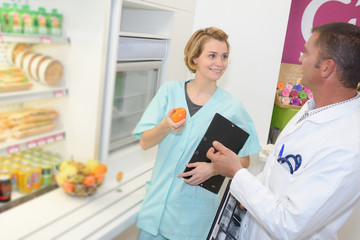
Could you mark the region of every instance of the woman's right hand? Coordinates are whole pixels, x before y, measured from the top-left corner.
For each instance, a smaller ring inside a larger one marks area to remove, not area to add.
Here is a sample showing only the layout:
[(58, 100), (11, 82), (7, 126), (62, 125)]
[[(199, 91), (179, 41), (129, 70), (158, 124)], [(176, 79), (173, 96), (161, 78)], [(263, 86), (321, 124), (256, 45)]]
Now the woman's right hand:
[(173, 109), (170, 109), (166, 117), (155, 127), (144, 132), (141, 137), (140, 141), (140, 145), (144, 151), (156, 145), (168, 134), (170, 130), (173, 130), (179, 132), (183, 129), (185, 125), (186, 119), (184, 119), (176, 123), (172, 121), (172, 113), (174, 113), (175, 109), (176, 108), (171, 108)]
[(181, 132), (184, 127), (185, 127), (186, 119), (186, 118), (176, 123), (172, 120), (172, 114), (175, 112), (175, 108), (171, 108), (173, 109), (170, 109), (166, 117), (166, 121), (169, 128), (172, 130), (179, 132)]

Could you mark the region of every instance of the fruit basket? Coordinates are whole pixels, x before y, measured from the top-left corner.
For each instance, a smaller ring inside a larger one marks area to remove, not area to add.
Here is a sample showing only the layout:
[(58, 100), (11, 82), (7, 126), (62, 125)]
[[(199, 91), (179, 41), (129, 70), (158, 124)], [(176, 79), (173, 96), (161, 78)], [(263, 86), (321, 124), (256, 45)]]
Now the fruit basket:
[(67, 160), (63, 161), (55, 171), (57, 184), (63, 189), (66, 194), (72, 196), (82, 198), (90, 196), (96, 193), (97, 189), (101, 186), (105, 178), (107, 170), (107, 166), (98, 162), (97, 160), (91, 159), (85, 163), (81, 162), (76, 162), (72, 160)]

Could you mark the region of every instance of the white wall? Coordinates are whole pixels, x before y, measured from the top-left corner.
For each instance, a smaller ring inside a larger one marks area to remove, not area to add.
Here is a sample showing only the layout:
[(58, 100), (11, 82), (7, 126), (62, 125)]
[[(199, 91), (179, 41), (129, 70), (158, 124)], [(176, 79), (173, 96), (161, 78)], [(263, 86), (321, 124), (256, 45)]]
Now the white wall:
[(291, 1), (277, 0), (269, 1), (265, 0), (253, 1), (225, 0), (220, 1), (216, 0), (197, 0), (194, 24), (194, 31), (200, 28), (214, 26), (223, 29), (229, 36), (230, 48), (230, 63), (227, 71), (218, 84), (235, 96), (239, 98), (245, 106), (254, 121), (259, 136), (260, 144), (266, 144), (269, 130), (273, 107), (275, 93), (285, 37)]

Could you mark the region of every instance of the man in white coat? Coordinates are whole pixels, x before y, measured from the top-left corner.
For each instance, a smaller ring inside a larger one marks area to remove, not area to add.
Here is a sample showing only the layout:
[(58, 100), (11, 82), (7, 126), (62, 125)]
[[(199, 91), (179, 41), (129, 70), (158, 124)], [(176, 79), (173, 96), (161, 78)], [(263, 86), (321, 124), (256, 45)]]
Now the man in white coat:
[[(306, 103), (284, 128), (267, 160), (262, 172), (256, 177), (249, 173), (247, 169), (243, 168), (237, 155), (218, 142), (214, 142), (207, 155), (219, 173), (233, 179), (230, 186), (230, 193), (248, 210), (241, 224), (240, 239), (246, 240), (287, 239), (337, 239), (336, 233), (349, 217), (360, 197), (360, 95), (356, 90), (360, 80), (360, 28), (354, 25), (346, 23), (329, 23), (313, 28), (311, 36), (305, 45), (305, 51), (299, 60), (302, 64), (303, 73), (302, 84), (312, 90), (314, 98)], [(214, 148), (219, 151), (215, 154)]]

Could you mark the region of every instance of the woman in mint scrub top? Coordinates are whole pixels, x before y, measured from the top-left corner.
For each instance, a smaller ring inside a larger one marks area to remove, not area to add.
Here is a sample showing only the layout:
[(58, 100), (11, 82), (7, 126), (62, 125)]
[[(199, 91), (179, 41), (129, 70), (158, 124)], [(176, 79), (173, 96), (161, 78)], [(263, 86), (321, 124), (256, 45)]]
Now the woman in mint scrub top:
[[(207, 236), (215, 216), (219, 202), (219, 196), (197, 185), (217, 174), (211, 163), (202, 162), (187, 164), (206, 131), (215, 113), (219, 113), (246, 131), (251, 135), (238, 155), (245, 166), (249, 165), (250, 160), (249, 156), (260, 151), (258, 139), (253, 122), (240, 101), (221, 88), (217, 86), (217, 82), (226, 70), (228, 64), (229, 46), (227, 33), (213, 27), (196, 31), (189, 40), (185, 48), (185, 63), (191, 72), (195, 73), (195, 78), (188, 81), (169, 81), (162, 85), (144, 113), (140, 121), (134, 130), (133, 135), (140, 139), (140, 145), (145, 150), (158, 145), (158, 151), (152, 174), (151, 180), (146, 183), (147, 193), (138, 216), (137, 225), (140, 229), (139, 239), (204, 240)], [(184, 107), (188, 113), (186, 118), (177, 123), (173, 122), (171, 116), (177, 107)], [(183, 173), (185, 167), (195, 168), (189, 172)], [(183, 177), (192, 176), (187, 179)]]

